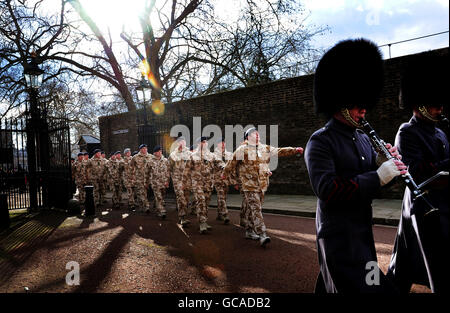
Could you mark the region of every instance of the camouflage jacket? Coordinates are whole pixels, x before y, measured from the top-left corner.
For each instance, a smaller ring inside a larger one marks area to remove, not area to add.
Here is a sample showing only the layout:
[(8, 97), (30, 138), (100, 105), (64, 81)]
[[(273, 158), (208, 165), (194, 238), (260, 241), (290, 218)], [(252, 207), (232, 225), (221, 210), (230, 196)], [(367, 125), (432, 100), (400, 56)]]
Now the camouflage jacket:
[(100, 158), (96, 158), (95, 156), (93, 157), (87, 161), (87, 177), (90, 182), (96, 181), (100, 181), (104, 179), (105, 169), (105, 162)]
[(111, 160), (107, 163), (107, 167), (109, 175), (108, 179), (109, 179), (111, 184), (114, 185), (118, 185), (122, 183), (122, 174), (124, 170), (125, 164), (123, 160), (122, 159), (120, 160)]
[(131, 162), (132, 157), (130, 155), (129, 157), (125, 156), (123, 158), (124, 165), (123, 163), (124, 169), (122, 173), (122, 176), (124, 183), (125, 186), (132, 185), (133, 181), (132, 171)]
[(190, 158), (186, 164), (183, 174), (183, 186), (189, 186), (189, 179), (191, 182), (191, 188), (195, 190), (197, 188), (212, 188), (213, 184), (213, 178), (214, 160), (215, 158), (213, 153), (208, 150), (204, 150), (202, 153), (199, 148), (192, 153)]
[(235, 180), (231, 177), (227, 177), (226, 181), (221, 179), (225, 166), (228, 161), (232, 160), (233, 155), (231, 152), (224, 150), (226, 151), (221, 151), (220, 149), (216, 148), (214, 152), (214, 162), (213, 175), (214, 185), (219, 185), (224, 184), (228, 185), (232, 184), (236, 184)]
[(107, 169), (109, 165), (110, 161), (110, 160), (104, 158), (100, 159), (103, 161), (104, 169), (103, 175), (102, 179), (105, 181), (109, 179), (109, 171)]
[[(177, 149), (172, 152), (169, 156), (169, 169), (172, 180), (174, 184), (182, 181), (183, 179), (183, 174), (187, 161), (190, 159), (191, 153), (187, 148), (184, 148), (181, 152)], [(190, 186), (190, 180), (185, 182)]]
[(170, 178), (169, 165), (168, 159), (167, 159), (163, 156), (159, 159), (153, 156), (152, 160), (153, 160), (152, 164), (149, 169), (149, 177), (152, 188), (166, 188), (166, 186), (165, 185), (169, 183)]
[(72, 165), (72, 176), (75, 181), (76, 185), (82, 185), (86, 184), (87, 179), (86, 174), (86, 163), (84, 160), (80, 161), (76, 160)]
[(270, 172), (269, 167), (270, 157), (276, 155), (280, 157), (295, 155), (297, 153), (296, 148), (291, 147), (281, 148), (277, 148), (264, 144), (260, 144), (256, 146), (252, 145), (245, 141), (233, 154), (232, 160), (227, 163), (225, 167), (224, 174), (227, 177), (236, 173), (238, 174), (242, 187), (243, 191), (266, 191), (268, 186)]
[(130, 164), (132, 172), (133, 182), (138, 183), (148, 184), (149, 180), (149, 166), (151, 166), (152, 158), (153, 157), (149, 154), (145, 155), (139, 152), (139, 153), (132, 157)]

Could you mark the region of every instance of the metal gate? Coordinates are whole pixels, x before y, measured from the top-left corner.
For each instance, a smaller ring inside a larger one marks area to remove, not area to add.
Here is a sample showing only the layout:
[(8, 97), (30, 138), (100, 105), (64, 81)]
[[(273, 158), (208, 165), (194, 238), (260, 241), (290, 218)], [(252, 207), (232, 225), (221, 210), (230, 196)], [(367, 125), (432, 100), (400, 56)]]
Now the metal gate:
[[(29, 208), (30, 205), (28, 175), (28, 154), (26, 149), (27, 145), (26, 120), (21, 118), (17, 119), (8, 119), (0, 120), (0, 193), (7, 193), (8, 209), (16, 209)], [(40, 192), (37, 197), (39, 206), (42, 204), (42, 198)]]
[(8, 209), (28, 209), (32, 207), (64, 207), (72, 196), (71, 189), (70, 138), (69, 126), (66, 119), (47, 120), (43, 119), (35, 120), (24, 118), (8, 118), (0, 121), (0, 193), (7, 193)]

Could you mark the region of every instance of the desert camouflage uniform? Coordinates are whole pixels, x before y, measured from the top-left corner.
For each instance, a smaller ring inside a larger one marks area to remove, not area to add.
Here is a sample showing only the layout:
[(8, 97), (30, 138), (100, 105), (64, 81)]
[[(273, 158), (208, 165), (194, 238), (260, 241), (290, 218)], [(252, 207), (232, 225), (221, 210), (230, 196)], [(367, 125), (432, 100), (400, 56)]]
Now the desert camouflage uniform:
[(149, 177), (152, 188), (155, 198), (155, 206), (159, 214), (166, 214), (165, 204), (164, 199), (165, 193), (170, 179), (169, 164), (168, 160), (163, 156), (159, 159), (153, 156), (153, 163), (149, 171)]
[(107, 167), (109, 174), (110, 185), (112, 190), (112, 201), (113, 207), (119, 206), (121, 201), (122, 195), (122, 175), (124, 170), (125, 164), (123, 160), (113, 159), (115, 160), (111, 160), (107, 163)]
[(94, 202), (96, 207), (101, 204), (101, 183), (103, 179), (105, 170), (105, 162), (100, 158), (93, 157), (87, 161), (87, 169), (88, 175), (87, 173), (88, 180), (94, 187)]
[(104, 203), (106, 201), (105, 197), (107, 189), (111, 186), (110, 185), (108, 182), (109, 177), (108, 179), (109, 174), (107, 169), (109, 161), (109, 160), (105, 158), (101, 158), (102, 161), (105, 169), (103, 172), (103, 174), (100, 181), (100, 201)]
[(169, 168), (172, 179), (173, 184), (176, 197), (178, 212), (179, 217), (182, 218), (186, 216), (187, 212), (187, 207), (189, 199), (189, 195), (191, 187), (191, 180), (189, 179), (185, 180), (185, 186), (183, 186), (183, 173), (187, 162), (190, 158), (191, 152), (185, 147), (181, 152), (177, 149), (172, 152), (169, 156)]
[(224, 216), (228, 216), (228, 212), (226, 202), (226, 198), (228, 191), (228, 187), (231, 183), (229, 177), (226, 181), (222, 179), (223, 169), (225, 168), (226, 162), (232, 159), (233, 154), (227, 150), (223, 151), (222, 152), (220, 148), (216, 148), (214, 152), (214, 156), (215, 158), (214, 162), (213, 175), (213, 184), (216, 190), (217, 194), (218, 211), (218, 215)]
[(131, 161), (132, 157), (130, 156), (124, 156), (123, 160), (124, 162), (124, 169), (122, 173), (123, 184), (127, 190), (128, 202), (129, 207), (132, 208), (135, 206), (134, 194), (133, 189), (134, 182), (132, 174)]
[(297, 153), (296, 148), (289, 147), (283, 148), (275, 148), (271, 146), (262, 144), (255, 146), (245, 142), (233, 153), (233, 159), (227, 163), (224, 172), (225, 176), (229, 176), (232, 173), (238, 171), (247, 208), (246, 213), (247, 230), (252, 230), (258, 235), (264, 234), (266, 230), (262, 214), (262, 204), (264, 200), (264, 193), (267, 189), (268, 185), (269, 169), (268, 165), (271, 156), (278, 155), (279, 157), (295, 155)]
[(84, 204), (85, 200), (85, 192), (84, 187), (86, 184), (87, 179), (86, 176), (86, 163), (84, 160), (80, 161), (76, 160), (72, 165), (72, 176), (75, 181), (78, 191), (78, 199), (80, 203), (80, 204)]
[(133, 159), (129, 162), (132, 169), (132, 176), (134, 180), (136, 188), (136, 193), (138, 201), (142, 204), (142, 210), (146, 211), (150, 210), (150, 205), (148, 199), (149, 170), (152, 162), (152, 157), (149, 153), (145, 155), (140, 152), (131, 158)]
[(188, 180), (191, 180), (193, 193), (194, 193), (194, 200), (197, 207), (197, 214), (199, 223), (206, 223), (207, 221), (208, 206), (212, 191), (213, 185), (213, 178), (214, 156), (209, 150), (202, 150), (199, 148), (194, 151), (186, 165), (183, 175), (183, 185), (186, 185)]

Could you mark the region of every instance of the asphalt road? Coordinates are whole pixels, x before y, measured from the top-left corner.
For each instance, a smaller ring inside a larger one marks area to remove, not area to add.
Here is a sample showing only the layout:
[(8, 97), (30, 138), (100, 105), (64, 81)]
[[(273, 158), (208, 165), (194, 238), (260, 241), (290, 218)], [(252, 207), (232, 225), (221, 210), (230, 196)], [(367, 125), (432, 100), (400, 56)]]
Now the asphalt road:
[[(94, 218), (71, 217), (54, 213), (41, 217), (39, 223), (56, 227), (49, 235), (42, 239), (8, 252), (8, 261), (11, 265), (5, 275), (6, 279), (0, 282), (0, 292), (23, 292), (25, 287), (32, 292), (275, 292), (308, 293), (313, 292), (316, 276), (319, 270), (316, 251), (314, 219), (270, 214), (264, 214), (268, 234), (273, 241), (265, 248), (260, 247), (257, 241), (244, 239), (244, 230), (239, 225), (239, 212), (231, 211), (231, 225), (225, 225), (215, 220), (216, 209), (209, 209), (209, 224), (214, 228), (205, 235), (199, 234), (196, 218), (191, 216), (192, 224), (183, 230), (176, 223), (176, 211), (171, 207), (166, 220), (162, 221), (153, 214), (131, 213), (125, 210), (106, 211)], [(382, 226), (373, 226), (379, 263), (382, 270), (386, 273), (397, 228)], [(71, 286), (66, 284), (67, 262), (76, 261), (80, 268), (80, 284)], [(420, 287), (414, 291), (427, 292), (425, 288)]]

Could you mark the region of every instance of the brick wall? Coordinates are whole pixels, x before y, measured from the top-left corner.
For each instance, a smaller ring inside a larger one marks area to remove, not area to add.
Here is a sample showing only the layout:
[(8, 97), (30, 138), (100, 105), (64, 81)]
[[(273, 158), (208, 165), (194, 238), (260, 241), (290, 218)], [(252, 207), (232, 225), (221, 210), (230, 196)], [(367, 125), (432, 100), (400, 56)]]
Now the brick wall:
[[(195, 98), (174, 103), (165, 109), (165, 113), (160, 117), (148, 112), (148, 120), (158, 132), (159, 144), (163, 145), (167, 152), (172, 141), (169, 137), (170, 128), (177, 124), (183, 124), (189, 127), (192, 133), (193, 116), (201, 116), (202, 127), (211, 124), (220, 126), (224, 134), (224, 125), (267, 125), (267, 138), (269, 139), (269, 125), (278, 125), (278, 146), (305, 146), (311, 134), (327, 122), (323, 119), (314, 115), (312, 91), (313, 85), (313, 75), (309, 75), (277, 81), (262, 85), (246, 88)], [(368, 113), (367, 119), (382, 138), (387, 142), (394, 142), (396, 132), (401, 123), (409, 120), (411, 113), (398, 109), (398, 100), (400, 68), (409, 56), (385, 60), (385, 86), (380, 102), (376, 108)], [(99, 121), (102, 146), (107, 153), (117, 150), (122, 150), (126, 147), (137, 149), (138, 144), (136, 121), (136, 113), (126, 113), (117, 115), (100, 117)], [(268, 193), (299, 194), (313, 194), (310, 186), (309, 179), (303, 157), (279, 158), (278, 166), (271, 179)], [(396, 183), (387, 190), (383, 191), (380, 197), (387, 198), (401, 198), (404, 186), (400, 183)], [(448, 55), (448, 48), (425, 52), (436, 53)], [(113, 134), (113, 132), (122, 129), (128, 129), (128, 133), (120, 134)]]

